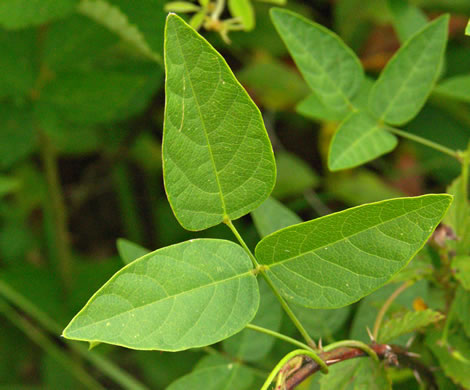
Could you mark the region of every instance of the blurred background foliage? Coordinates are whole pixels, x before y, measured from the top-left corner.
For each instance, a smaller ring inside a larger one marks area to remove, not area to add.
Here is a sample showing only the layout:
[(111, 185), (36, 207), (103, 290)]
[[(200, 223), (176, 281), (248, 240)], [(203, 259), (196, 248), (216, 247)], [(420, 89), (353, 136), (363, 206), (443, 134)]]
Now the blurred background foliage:
[[(95, 387), (86, 375), (108, 389), (121, 388), (107, 368), (84, 357), (87, 353), (59, 340), (60, 330), (106, 280), (123, 265), (116, 251), (116, 239), (122, 236), (151, 250), (198, 236), (233, 239), (225, 225), (196, 233), (184, 231), (178, 224), (169, 207), (162, 184), (161, 147), (164, 102), (163, 31), (166, 9), (176, 6), (162, 0), (3, 0), (0, 4), (0, 389), (75, 389)], [(459, 173), (459, 164), (438, 152), (403, 140), (394, 152), (358, 169), (331, 174), (325, 167), (329, 141), (338, 123), (315, 120), (315, 102), (303, 101), (310, 93), (272, 26), (267, 10), (277, 1), (252, 1), (249, 25), (234, 23), (233, 30), (222, 33), (199, 17), (191, 21), (224, 56), (238, 78), (261, 109), (277, 156), (278, 177), (273, 196), (307, 220), (354, 205), (399, 196), (443, 191)], [(451, 12), (450, 36), (443, 76), (470, 75), (470, 40), (463, 34), (470, 12), (469, 0), (324, 0), (289, 0), (286, 6), (336, 31), (358, 54), (368, 74), (375, 78), (407, 34), (425, 19)], [(128, 372), (141, 383), (127, 387), (162, 389), (176, 378), (190, 371), (207, 350), (172, 353), (133, 351), (102, 345), (89, 352), (122, 374)], [(454, 149), (464, 149), (470, 137), (470, 103), (436, 91), (418, 117), (405, 129)], [(312, 335), (332, 341), (343, 337), (367, 338), (365, 330), (390, 292), (389, 285), (352, 307), (331, 311), (318, 311), (318, 316), (306, 320)], [(395, 310), (412, 306), (417, 296), (431, 307), (439, 307), (439, 300), (427, 285), (418, 283), (397, 301)], [(251, 246), (260, 238), (248, 216), (236, 222)], [(273, 352), (258, 365), (262, 370), (270, 367), (289, 348), (276, 342)], [(417, 388), (411, 374), (400, 377), (398, 388), (409, 389)], [(213, 3), (209, 1), (196, 2), (187, 20)], [(221, 16), (229, 20), (237, 10), (224, 10)], [(288, 322), (284, 323), (285, 333), (296, 334)]]

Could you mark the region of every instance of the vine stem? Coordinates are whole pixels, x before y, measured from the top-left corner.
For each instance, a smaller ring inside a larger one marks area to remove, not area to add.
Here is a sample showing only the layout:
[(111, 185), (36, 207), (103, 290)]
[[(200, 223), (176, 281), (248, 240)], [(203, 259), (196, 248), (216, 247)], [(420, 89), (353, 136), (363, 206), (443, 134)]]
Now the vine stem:
[(269, 286), (270, 287), (286, 313), (299, 331), (300, 333), (312, 350), (316, 350), (317, 348), (316, 344), (310, 336), (300, 321), (293, 312), (274, 284), (265, 271), (264, 266), (260, 266), (256, 258), (248, 247), (230, 219), (225, 219), (224, 222), (231, 230), (241, 245), (245, 250), (251, 259), (255, 269), (259, 271)]
[(448, 155), (460, 161), (461, 161), (461, 157), (459, 152), (446, 147), (434, 142), (413, 134), (395, 128), (387, 127), (385, 128), (392, 133), (411, 140), (439, 151)]
[(356, 348), (361, 350), (370, 356), (373, 360), (378, 362), (379, 360), (377, 353), (369, 346), (366, 344), (360, 341), (352, 340), (343, 340), (338, 342), (332, 343), (324, 347), (323, 350), (326, 352), (342, 347)]
[[(112, 362), (104, 356), (89, 351), (84, 345), (73, 342), (67, 344), (71, 349), (88, 361), (117, 383), (123, 388), (129, 390), (148, 390), (148, 388)], [(51, 333), (56, 335), (60, 334), (62, 330), (62, 326), (57, 323), (45, 313), (38, 308), (27, 299), (13, 289), (7, 284), (0, 280), (0, 295), (13, 305), (19, 308), (28, 315), (33, 318), (45, 329)]]
[(400, 294), (414, 283), (413, 281), (406, 281), (401, 285), (390, 295), (381, 308), (376, 318), (373, 329), (372, 334), (375, 341), (378, 337), (378, 333), (384, 317), (386, 313), (390, 306), (393, 302)]
[(252, 324), (248, 324), (245, 328), (249, 329), (262, 333), (266, 334), (284, 341), (296, 346), (297, 347), (315, 352), (311, 347), (295, 339), (280, 333), (273, 331), (269, 329)]
[(88, 389), (95, 390), (105, 390), (105, 388), (98, 382), (85, 370), (64, 352), (36, 327), (30, 323), (13, 309), (10, 305), (5, 302), (1, 302), (0, 310), (9, 321), (29, 337), (32, 341), (38, 345), (60, 364), (63, 368), (67, 370)]

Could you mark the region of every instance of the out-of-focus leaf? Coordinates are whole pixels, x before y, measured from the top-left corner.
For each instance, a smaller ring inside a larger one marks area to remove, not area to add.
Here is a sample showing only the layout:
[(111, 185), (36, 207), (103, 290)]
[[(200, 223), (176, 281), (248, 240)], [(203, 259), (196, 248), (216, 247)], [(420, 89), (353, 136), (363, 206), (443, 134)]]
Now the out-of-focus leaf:
[(275, 199), (269, 196), (258, 208), (251, 212), (252, 217), (257, 230), (261, 238), (262, 238), (276, 231), (294, 224), (301, 223), (302, 221), (299, 216)]
[(457, 290), (453, 304), (453, 309), (456, 316), (460, 322), (468, 338), (470, 338), (470, 292), (460, 286)]
[(454, 272), (454, 276), (461, 284), (463, 288), (470, 291), (470, 256), (456, 256), (452, 261), (452, 268)]
[(320, 379), (321, 390), (343, 389), (352, 390), (360, 390), (364, 389), (373, 390), (392, 390), (391, 383), (387, 376), (386, 370), (383, 362), (376, 362), (369, 358), (364, 359), (353, 359), (333, 365), (329, 369), (329, 373)]
[[(273, 337), (269, 335), (261, 334), (253, 330), (246, 329), (224, 341), (223, 343), (224, 350), (232, 356), (243, 361), (255, 362), (259, 361), (267, 355), (273, 346), (275, 341)], [(282, 314), (280, 305), (273, 293), (265, 281), (260, 279), (259, 281), (260, 295), (260, 305), (257, 314), (251, 323), (274, 331), (279, 331), (281, 323)]]
[(328, 166), (331, 171), (343, 170), (361, 165), (389, 152), (395, 148), (398, 141), (395, 135), (390, 133), (379, 123), (375, 119), (365, 112), (357, 111), (348, 116), (340, 125), (333, 138), (330, 145), (328, 160)]
[(283, 198), (302, 194), (304, 191), (317, 185), (319, 180), (317, 175), (308, 164), (293, 154), (286, 152), (280, 152), (276, 154), (277, 173), (276, 184), (271, 195), (277, 198)]
[(17, 178), (16, 178), (9, 176), (4, 175), (0, 175), (0, 198), (6, 195), (19, 189), (20, 187), (20, 183)]
[(465, 33), (466, 35), (470, 35), (470, 20), (467, 24), (465, 31)]
[(337, 176), (335, 175), (330, 177), (327, 182), (327, 188), (335, 197), (349, 205), (353, 206), (404, 196), (402, 192), (390, 186), (377, 174), (371, 171), (364, 169), (359, 169), (345, 175)]
[(232, 16), (235, 18), (239, 18), (244, 26), (246, 31), (252, 30), (255, 26), (255, 15), (253, 7), (250, 0), (228, 0), (228, 7)]
[(152, 0), (140, 0), (137, 2), (129, 2), (125, 0), (81, 0), (78, 7), (79, 12), (102, 24), (125, 40), (132, 44), (146, 56), (156, 62), (162, 64), (161, 50), (163, 45), (163, 22), (164, 14), (162, 2), (156, 2)]
[(426, 344), (431, 350), (439, 362), (440, 366), (446, 375), (451, 378), (453, 382), (466, 388), (470, 388), (470, 377), (468, 374), (470, 371), (470, 340), (461, 334), (450, 334), (448, 337), (448, 345), (443, 345), (440, 341), (442, 335), (438, 332), (428, 332), (426, 336)]
[(44, 388), (51, 389), (68, 389), (85, 390), (83, 385), (80, 381), (79, 383), (76, 378), (70, 374), (70, 371), (64, 369), (64, 367), (58, 362), (56, 357), (46, 353), (42, 358), (40, 366), (41, 373), (41, 377)]
[(430, 325), (443, 319), (444, 317), (441, 313), (428, 309), (427, 310), (417, 311), (413, 312), (409, 311), (397, 317), (392, 318), (383, 324), (378, 337), (378, 341), (382, 343), (387, 343), (400, 336)]
[(8, 29), (18, 29), (34, 25), (38, 25), (52, 20), (60, 18), (72, 13), (79, 0), (2, 0), (0, 3), (0, 25)]
[(470, 75), (459, 75), (442, 81), (434, 89), (433, 93), (440, 95), (444, 97), (461, 101), (468, 103), (470, 103)]
[(256, 63), (246, 66), (239, 72), (236, 75), (239, 80), (248, 90), (256, 102), (269, 109), (274, 110), (284, 110), (290, 108), (309, 93), (309, 90), (302, 78), (291, 68), (276, 60), (270, 62)]
[(200, 7), (196, 4), (185, 1), (171, 1), (166, 3), (164, 8), (166, 12), (186, 13), (190, 13), (199, 11)]
[(123, 238), (119, 238), (117, 241), (117, 248), (120, 256), (124, 263), (128, 264), (137, 259), (149, 253), (149, 250), (133, 242)]
[(194, 28), (195, 30), (199, 30), (203, 23), (205, 19), (207, 12), (205, 9), (202, 10), (194, 14), (191, 18), (189, 22), (190, 26)]
[(0, 169), (4, 169), (9, 168), (21, 160), (27, 157), (35, 148), (35, 134), (33, 126), (32, 111), (26, 106), (19, 108), (14, 105), (4, 102), (0, 106)]
[(394, 28), (401, 42), (404, 42), (420, 29), (425, 26), (428, 20), (423, 11), (407, 0), (388, 0), (388, 5), (391, 11)]

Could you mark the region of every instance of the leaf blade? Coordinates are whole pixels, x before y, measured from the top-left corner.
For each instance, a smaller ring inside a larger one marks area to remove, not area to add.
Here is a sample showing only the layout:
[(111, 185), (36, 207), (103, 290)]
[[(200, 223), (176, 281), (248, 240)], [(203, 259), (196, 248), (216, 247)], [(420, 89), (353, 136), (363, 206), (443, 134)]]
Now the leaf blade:
[(135, 349), (176, 351), (211, 344), (230, 336), (242, 329), (254, 316), (259, 304), (259, 295), (256, 278), (252, 273), (251, 261), (242, 248), (231, 242), (222, 240), (200, 239), (185, 242), (158, 250), (138, 259), (120, 270), (93, 296), (83, 309), (74, 317), (62, 334), (65, 338), (78, 340), (109, 343)]
[(425, 243), (449, 207), (452, 197), (448, 195), (427, 195), (419, 197), (394, 199), (360, 206), (280, 230), (266, 237), (258, 243), (255, 253), (260, 263), (268, 267), (268, 274), (286, 299), (310, 308), (338, 308), (354, 302), (367, 295), (386, 283), (391, 277), (407, 264)]
[(176, 15), (168, 15), (165, 43), (165, 60), (167, 73), (166, 86), (166, 104), (163, 143), (163, 166), (165, 187), (171, 207), (180, 224), (188, 230), (201, 230), (218, 224), (227, 218), (236, 219), (255, 209), (271, 193), (275, 179), (275, 166), (272, 148), (265, 129), (260, 112), (236, 79), (223, 58), (203, 38)]

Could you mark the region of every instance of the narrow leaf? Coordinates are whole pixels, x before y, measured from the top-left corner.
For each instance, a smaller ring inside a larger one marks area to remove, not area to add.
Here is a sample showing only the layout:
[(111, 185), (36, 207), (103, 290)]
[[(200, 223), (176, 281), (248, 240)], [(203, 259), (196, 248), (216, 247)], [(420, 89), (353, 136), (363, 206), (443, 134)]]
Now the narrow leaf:
[(126, 239), (120, 238), (117, 241), (117, 248), (120, 256), (124, 263), (128, 264), (137, 259), (149, 253), (147, 249), (141, 246)]
[(328, 166), (331, 171), (335, 171), (350, 168), (361, 165), (393, 150), (396, 146), (398, 142), (396, 136), (390, 133), (368, 114), (364, 112), (358, 111), (353, 113), (342, 122), (335, 134), (330, 145), (328, 160)]
[(409, 311), (399, 317), (395, 317), (386, 322), (381, 329), (378, 339), (381, 343), (386, 343), (396, 338), (397, 337), (427, 326), (435, 322), (441, 321), (444, 317), (441, 313), (428, 309), (427, 310), (412, 312)]
[(165, 10), (168, 12), (172, 12), (187, 13), (196, 12), (200, 10), (200, 7), (196, 4), (185, 1), (172, 1), (165, 4)]
[(251, 212), (252, 217), (256, 228), (261, 238), (262, 238), (276, 231), (289, 226), (300, 223), (302, 222), (301, 218), (296, 214), (274, 198), (268, 197), (258, 208)]
[(394, 28), (401, 42), (404, 42), (426, 25), (428, 20), (425, 13), (419, 8), (407, 0), (388, 0), (388, 5), (392, 14)]
[(189, 25), (196, 30), (198, 30), (202, 25), (205, 19), (207, 12), (205, 9), (202, 9), (202, 10), (194, 14), (190, 20)]
[(441, 62), (443, 58), (447, 40), (449, 15), (444, 15), (427, 25), (404, 44), (393, 57), (386, 66), (372, 89), (369, 101), (370, 108), (375, 115), (389, 124), (400, 125), (412, 119), (420, 111), (432, 89), (438, 76)]
[(447, 195), (427, 195), (419, 197), (394, 199), (360, 206), (283, 229), (268, 236), (259, 242), (256, 248), (256, 255), (260, 263), (268, 266), (268, 275), (285, 298), (303, 306), (314, 308), (336, 308), (350, 304), (369, 294), (383, 285), (395, 274), (406, 265), (423, 246), (449, 207), (453, 197)]
[(268, 197), (273, 188), (275, 177), (275, 165), (272, 149), (259, 110), (235, 78), (225, 61), (208, 42), (176, 15), (169, 14), (167, 21), (165, 44), (166, 80), (166, 104), (163, 143), (163, 158), (164, 180), (168, 198), (176, 217), (182, 226), (189, 230), (201, 230), (218, 224), (226, 218), (236, 219), (252, 211)]
[(228, 0), (228, 7), (232, 16), (235, 18), (239, 18), (245, 28), (245, 31), (251, 31), (255, 26), (255, 15), (253, 7), (250, 0)]
[(465, 32), (466, 35), (470, 35), (470, 20), (467, 24)]
[(438, 84), (434, 90), (433, 93), (437, 94), (444, 97), (453, 99), (461, 101), (466, 103), (470, 103), (470, 75), (460, 75), (445, 80)]
[(90, 300), (87, 304), (74, 318), (63, 332), (63, 336), (70, 339), (114, 344), (134, 349), (175, 351), (212, 344), (239, 332), (255, 315), (259, 302), (259, 294), (256, 278), (253, 274), (251, 262), (247, 254), (240, 246), (228, 241), (220, 240), (201, 239), (188, 241), (152, 252), (124, 267), (111, 278)]
[(321, 25), (312, 22), (297, 14), (289, 11), (276, 8), (271, 11), (271, 17), (276, 28), (306, 81), (309, 86), (330, 110), (347, 112), (352, 106), (351, 99), (359, 89), (364, 78), (362, 66), (353, 51), (345, 45), (343, 41), (335, 34)]

